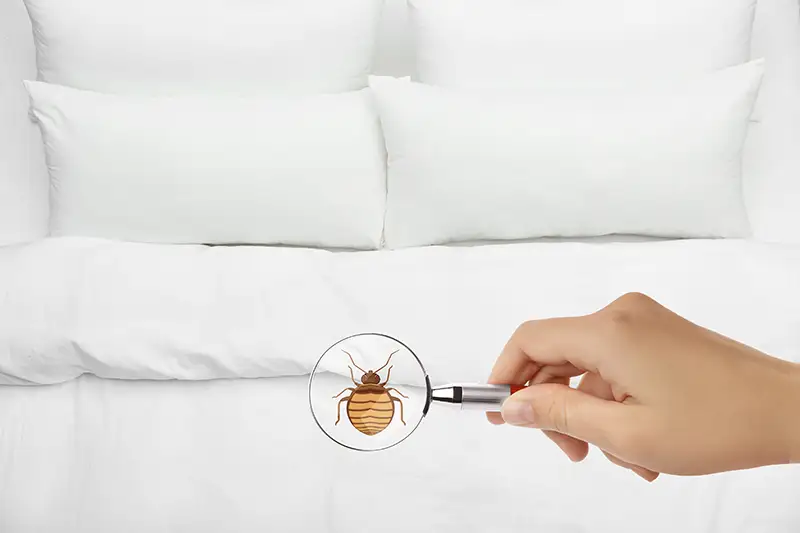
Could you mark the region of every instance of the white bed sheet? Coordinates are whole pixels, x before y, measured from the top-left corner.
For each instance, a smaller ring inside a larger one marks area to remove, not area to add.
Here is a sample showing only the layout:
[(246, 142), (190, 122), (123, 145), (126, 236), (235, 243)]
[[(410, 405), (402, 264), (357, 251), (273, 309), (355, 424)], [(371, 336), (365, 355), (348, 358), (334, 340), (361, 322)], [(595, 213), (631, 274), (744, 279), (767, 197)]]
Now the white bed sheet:
[(663, 477), (650, 486), (631, 473), (611, 465), (595, 450), (583, 465), (572, 464), (539, 431), (488, 425), (479, 413), (454, 411), (435, 405), (416, 433), (400, 445), (384, 452), (360, 453), (338, 447), (318, 431), (308, 411), (305, 377), (197, 382), (117, 381), (86, 376), (63, 384), (37, 387), (0, 387), (0, 532), (119, 533), (304, 532), (327, 533), (418, 532), (677, 533), (790, 533), (800, 528), (800, 469), (779, 467), (700, 478)]
[(357, 332), (376, 331), (400, 338), (418, 354), (435, 381), (483, 380), (496, 355), (518, 324), (531, 318), (591, 313), (627, 291), (643, 291), (690, 319), (782, 358), (800, 361), (800, 247), (731, 240), (668, 241), (645, 243), (523, 243), (469, 247), (434, 247), (378, 252), (336, 252), (288, 248), (173, 246), (122, 243), (81, 238), (58, 238), (0, 250), (0, 384), (56, 384), (89, 372), (101, 377), (132, 379), (201, 379), (301, 375), (309, 372), (318, 356), (338, 339)]

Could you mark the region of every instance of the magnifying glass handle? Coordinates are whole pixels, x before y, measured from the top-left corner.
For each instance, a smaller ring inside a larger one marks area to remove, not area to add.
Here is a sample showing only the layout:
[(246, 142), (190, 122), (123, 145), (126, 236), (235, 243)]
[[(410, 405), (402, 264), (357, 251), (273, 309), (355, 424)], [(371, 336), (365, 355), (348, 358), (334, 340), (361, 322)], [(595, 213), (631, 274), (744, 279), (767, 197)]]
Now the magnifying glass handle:
[(458, 405), (463, 410), (480, 410), (490, 412), (499, 412), (503, 403), (509, 396), (522, 389), (527, 387), (523, 385), (468, 384), (450, 384), (433, 388), (431, 397), (432, 401), (437, 402)]

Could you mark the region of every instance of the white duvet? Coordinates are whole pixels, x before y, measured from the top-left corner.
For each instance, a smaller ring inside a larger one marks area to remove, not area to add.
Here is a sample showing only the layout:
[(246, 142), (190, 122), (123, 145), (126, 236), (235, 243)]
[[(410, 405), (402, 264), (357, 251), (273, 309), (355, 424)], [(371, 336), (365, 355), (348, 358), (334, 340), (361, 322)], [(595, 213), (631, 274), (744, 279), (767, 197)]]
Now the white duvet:
[[(779, 467), (700, 478), (663, 478), (650, 486), (593, 452), (585, 465), (573, 465), (538, 431), (489, 426), (478, 413), (459, 413), (435, 405), (416, 433), (396, 448), (374, 454), (341, 449), (319, 432), (307, 407), (307, 374), (320, 353), (339, 338), (360, 331), (382, 331), (404, 340), (424, 361), (433, 381), (483, 380), (502, 345), (518, 323), (531, 318), (592, 312), (627, 290), (644, 291), (688, 318), (780, 357), (800, 361), (800, 248), (739, 241), (688, 241), (637, 243), (537, 243), (350, 253), (273, 248), (137, 245), (82, 239), (51, 239), (33, 245), (0, 249), (0, 376), (3, 383), (49, 386), (0, 386), (0, 532), (319, 532), (324, 533), (439, 532), (790, 533), (800, 530), (800, 470)], [(138, 379), (211, 381), (127, 381)]]
[(590, 313), (627, 291), (643, 291), (691, 320), (780, 357), (800, 361), (800, 247), (731, 240), (670, 241), (643, 243), (522, 243), (469, 247), (433, 247), (381, 252), (335, 252), (291, 248), (175, 246), (121, 243), (81, 238), (57, 238), (26, 246), (0, 248), (0, 384), (45, 384), (62, 382), (86, 373), (108, 378), (201, 380), (219, 378), (288, 376), (308, 374), (319, 355), (338, 339), (357, 332), (378, 331), (401, 339), (422, 359), (434, 381), (484, 380), (497, 353), (518, 324), (531, 318)]

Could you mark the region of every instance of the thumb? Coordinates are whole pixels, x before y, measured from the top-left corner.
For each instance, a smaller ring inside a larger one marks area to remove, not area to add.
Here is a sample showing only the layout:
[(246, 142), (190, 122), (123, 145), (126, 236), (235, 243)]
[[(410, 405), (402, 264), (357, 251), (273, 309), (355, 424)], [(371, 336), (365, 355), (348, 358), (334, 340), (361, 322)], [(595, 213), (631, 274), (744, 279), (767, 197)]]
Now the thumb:
[(536, 428), (555, 431), (595, 445), (603, 449), (608, 449), (611, 445), (608, 438), (620, 421), (625, 406), (614, 401), (604, 400), (562, 384), (546, 383), (530, 386), (517, 392), (507, 399), (503, 405), (502, 414), (504, 421), (512, 425)]

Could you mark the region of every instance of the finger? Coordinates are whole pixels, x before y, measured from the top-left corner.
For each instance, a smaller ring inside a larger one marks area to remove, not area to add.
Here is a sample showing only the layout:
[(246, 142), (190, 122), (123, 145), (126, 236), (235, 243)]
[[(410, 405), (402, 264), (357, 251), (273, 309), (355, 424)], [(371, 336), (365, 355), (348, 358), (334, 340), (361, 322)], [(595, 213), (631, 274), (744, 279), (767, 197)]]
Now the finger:
[(488, 379), (488, 383), (493, 384), (500, 384), (523, 385), (533, 378), (542, 366), (538, 364), (533, 360), (529, 358), (516, 360), (513, 366), (508, 365), (506, 359), (503, 355), (509, 349), (507, 344), (496, 361)]
[(506, 344), (496, 362), (489, 378), (491, 383), (521, 384), (525, 381), (518, 381), (525, 372), (529, 372), (532, 364), (536, 365), (533, 371), (534, 375), (539, 367), (547, 365), (555, 366), (566, 365), (589, 371), (597, 371), (598, 359), (596, 353), (596, 319), (591, 316), (559, 318), (525, 322), (517, 329)]
[(496, 425), (502, 425), (505, 423), (500, 412), (487, 412), (486, 415), (487, 419), (491, 424)]
[[(578, 390), (604, 400), (616, 401), (611, 385), (602, 379), (602, 377), (594, 373), (588, 373), (583, 376), (579, 385)], [(658, 477), (658, 473), (623, 460), (606, 451), (603, 451), (604, 455), (613, 463), (618, 466), (629, 469), (650, 483)]]
[(579, 390), (601, 399), (611, 401), (615, 399), (611, 385), (602, 379), (602, 377), (595, 373), (586, 373), (582, 378), (578, 387)]
[(659, 473), (653, 471), (622, 460), (612, 454), (604, 451), (604, 454), (610, 462), (616, 465), (630, 470), (649, 482), (655, 481), (658, 477)]
[[(546, 383), (561, 383), (568, 386), (571, 378), (585, 373), (570, 364), (563, 365), (538, 367), (538, 365), (531, 364), (530, 366), (526, 367), (519, 380), (526, 379), (520, 383), (511, 383), (514, 384), (524, 384), (528, 383), (533, 384)], [(487, 420), (494, 425), (500, 425), (505, 424), (499, 412), (486, 412)], [(532, 375), (531, 376), (531, 372), (536, 372)]]
[[(589, 449), (587, 443), (570, 436), (549, 430), (544, 430), (543, 433), (559, 447), (569, 458), (572, 462), (579, 462), (585, 459), (588, 454)], [(545, 382), (558, 383), (569, 386), (570, 377), (576, 374), (576, 369), (570, 365), (553, 367), (551, 366), (543, 367), (531, 381), (532, 385)], [(577, 370), (578, 374), (583, 372)]]
[(549, 430), (543, 430), (543, 433), (559, 447), (569, 458), (572, 462), (579, 462), (585, 459), (588, 454), (589, 450), (588, 444), (586, 442), (576, 439), (573, 437)]
[[(541, 365), (529, 358), (520, 358), (513, 355), (519, 351), (515, 346), (517, 342), (520, 331), (526, 329), (521, 325), (515, 334), (507, 343), (496, 362), (487, 383), (521, 385), (529, 382), (538, 383), (549, 381), (553, 378), (562, 376), (571, 377), (580, 375), (585, 372), (570, 363), (555, 365)], [(490, 412), (486, 415), (489, 422), (495, 425), (501, 425), (505, 422), (499, 413)]]
[[(544, 429), (544, 433), (557, 444), (572, 461), (577, 462), (582, 461), (588, 454), (589, 448), (586, 442), (567, 435)], [(610, 386), (606, 386), (599, 375), (591, 373), (585, 373), (578, 388), (584, 392), (591, 394), (602, 399), (613, 399)], [(544, 368), (537, 376), (544, 374)]]
[(604, 400), (560, 384), (548, 384), (532, 385), (516, 393), (506, 400), (502, 408), (503, 419), (510, 424), (552, 430), (598, 446), (602, 449), (614, 452), (614, 444), (609, 438), (610, 432), (616, 431), (631, 422), (625, 419), (628, 406), (611, 401)]
[(549, 365), (541, 366), (534, 376), (528, 380), (530, 384), (551, 383), (561, 383), (565, 385), (569, 385), (570, 378), (582, 375), (586, 373), (584, 370), (578, 368), (570, 363), (559, 365)]
[[(493, 384), (498, 384), (523, 385), (533, 378), (540, 369), (540, 366), (529, 360), (526, 365), (522, 365), (517, 373), (510, 377), (503, 380), (492, 379), (492, 377), (489, 378), (488, 383)], [(488, 421), (494, 425), (501, 425), (505, 423), (500, 412), (487, 412), (486, 414)]]

